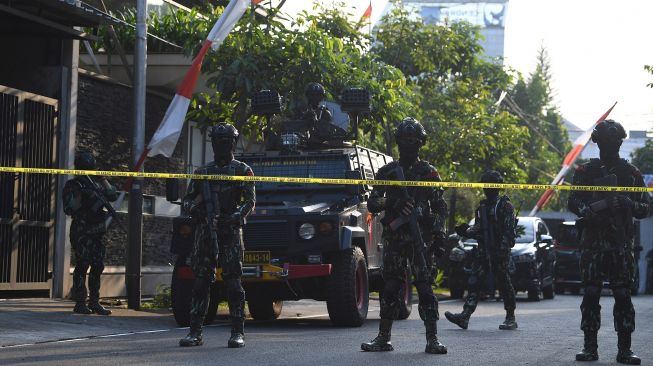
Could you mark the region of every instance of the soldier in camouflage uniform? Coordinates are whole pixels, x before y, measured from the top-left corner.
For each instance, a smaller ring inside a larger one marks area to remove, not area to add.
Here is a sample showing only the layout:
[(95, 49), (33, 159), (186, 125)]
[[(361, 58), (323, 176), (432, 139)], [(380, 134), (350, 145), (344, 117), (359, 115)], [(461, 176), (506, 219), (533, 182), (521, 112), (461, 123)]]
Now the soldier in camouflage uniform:
[[(400, 187), (384, 186), (375, 186), (368, 201), (368, 209), (374, 213), (384, 212), (383, 227), (384, 252), (383, 261), (383, 278), (385, 283), (381, 298), (380, 323), (378, 335), (373, 341), (361, 344), (362, 351), (392, 351), (393, 347), (390, 342), (392, 322), (399, 314), (401, 303), (400, 290), (405, 280), (408, 268), (413, 276), (413, 282), (419, 294), (419, 314), (426, 328), (426, 353), (443, 354), (447, 353), (447, 348), (439, 342), (437, 337), (438, 303), (432, 288), (434, 280), (432, 256), (427, 254), (433, 251), (439, 251), (444, 241), (444, 223), (446, 215), (446, 204), (442, 197), (443, 190), (439, 188), (421, 187), (406, 187), (410, 198), (406, 199)], [(395, 132), (395, 137), (399, 147), (400, 159), (383, 166), (375, 178), (385, 180), (397, 180), (396, 172), (398, 166), (404, 169), (405, 180), (428, 181), (442, 181), (437, 171), (430, 163), (419, 158), (419, 150), (426, 140), (425, 128), (413, 118), (406, 118), (400, 123)], [(420, 254), (415, 246), (415, 241), (409, 224), (402, 225), (393, 230), (390, 225), (393, 220), (411, 214), (413, 210), (417, 210), (422, 237), (428, 246), (421, 251), (427, 255), (425, 265), (418, 265), (421, 261), (416, 257)]]
[[(472, 267), (472, 272), (468, 280), (468, 294), (462, 313), (454, 314), (450, 312), (445, 312), (446, 318), (463, 329), (467, 329), (470, 317), (477, 307), (480, 287), (488, 283), (487, 276), (494, 274), (494, 284), (499, 290), (500, 294), (503, 299), (506, 312), (506, 319), (498, 328), (504, 330), (512, 330), (518, 327), (515, 317), (515, 292), (512, 284), (508, 267), (512, 248), (515, 243), (515, 235), (516, 221), (513, 207), (508, 196), (499, 194), (499, 189), (483, 189), (486, 197), (476, 211), (474, 224), (471, 228), (466, 224), (457, 226), (456, 231), (462, 237), (477, 239), (478, 245)], [(481, 178), (481, 183), (503, 183), (503, 177), (497, 171), (487, 171)], [(485, 243), (482, 229), (487, 225), (494, 228), (490, 232), (494, 233), (493, 243)], [(481, 208), (487, 206), (487, 223), (482, 222)]]
[[(76, 304), (73, 311), (80, 314), (93, 314), (108, 315), (112, 312), (99, 304), (100, 278), (104, 268), (104, 259), (106, 248), (102, 238), (107, 230), (105, 222), (108, 214), (101, 199), (112, 201), (117, 199), (116, 187), (108, 183), (106, 179), (101, 178), (99, 184), (88, 176), (77, 176), (66, 182), (63, 190), (63, 209), (66, 214), (72, 216), (72, 222), (70, 228), (70, 242), (76, 258), (76, 264), (73, 274), (73, 294)], [(96, 160), (90, 152), (81, 152), (76, 155), (74, 163), (76, 170), (96, 170)], [(86, 274), (90, 267), (88, 290), (89, 300), (87, 307), (86, 303), (87, 292), (86, 283)]]
[(334, 124), (332, 113), (324, 106), (319, 103), (327, 96), (324, 88), (320, 83), (312, 82), (306, 86), (305, 95), (308, 106), (300, 113), (299, 118), (305, 120), (310, 123), (309, 130), (309, 136), (308, 143), (312, 145), (319, 145), (333, 141), (341, 141), (347, 137), (347, 132), (340, 127)]
[[(232, 322), (231, 336), (228, 342), (228, 348), (244, 347), (244, 314), (245, 294), (241, 282), (244, 245), (242, 237), (242, 227), (255, 204), (255, 190), (253, 182), (192, 180), (188, 192), (183, 201), (183, 208), (197, 220), (197, 230), (191, 257), (191, 266), (196, 277), (193, 291), (190, 315), (190, 333), (180, 341), (180, 346), (195, 346), (202, 345), (202, 326), (208, 309), (210, 286), (216, 280), (215, 271), (218, 264), (222, 269), (222, 277), (226, 285), (230, 317)], [(210, 133), (215, 161), (196, 170), (195, 174), (253, 176), (252, 169), (244, 163), (234, 159), (233, 153), (239, 134), (231, 124), (221, 123), (211, 129)], [(215, 208), (217, 217), (207, 217), (205, 202), (211, 199)], [(210, 224), (217, 232), (219, 246), (215, 247), (211, 239)], [(208, 184), (211, 197), (202, 197), (203, 184)]]
[[(580, 263), (583, 283), (585, 287), (581, 310), (582, 315), (581, 328), (584, 332), (584, 349), (575, 356), (577, 361), (589, 361), (598, 360), (597, 343), (597, 334), (600, 327), (600, 307), (599, 302), (603, 281), (608, 280), (615, 299), (614, 310), (614, 327), (618, 334), (618, 347), (617, 362), (628, 364), (640, 364), (640, 360), (631, 350), (631, 334), (635, 329), (635, 312), (631, 299), (630, 289), (634, 273), (634, 232), (633, 217), (640, 219), (647, 216), (649, 207), (647, 193), (607, 193), (583, 191), (573, 191), (568, 202), (569, 209), (579, 217), (577, 224), (582, 230)], [(577, 167), (573, 180), (573, 185), (606, 185), (599, 181), (609, 178), (619, 186), (645, 187), (642, 175), (637, 168), (619, 157), (619, 149), (626, 135), (623, 125), (611, 120), (606, 120), (598, 123), (592, 134), (592, 141), (598, 144), (601, 156)]]

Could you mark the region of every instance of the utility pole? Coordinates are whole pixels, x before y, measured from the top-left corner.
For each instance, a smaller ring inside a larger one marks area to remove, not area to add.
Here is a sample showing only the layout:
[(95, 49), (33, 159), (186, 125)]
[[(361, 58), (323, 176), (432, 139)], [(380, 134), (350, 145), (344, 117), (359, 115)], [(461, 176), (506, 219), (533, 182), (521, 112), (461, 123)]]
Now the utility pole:
[[(132, 148), (131, 152), (132, 164), (132, 170), (136, 167), (144, 147), (145, 115), (146, 89), (147, 27), (146, 23), (147, 13), (147, 0), (137, 0), (137, 11), (136, 34), (134, 57), (134, 79), (133, 90), (134, 94), (133, 117), (134, 123), (132, 133)], [(128, 307), (135, 310), (139, 310), (141, 305), (141, 276), (142, 254), (142, 238), (143, 178), (138, 178), (134, 180), (129, 193), (129, 199), (128, 212), (129, 216), (128, 229), (128, 238), (126, 276), (126, 285), (128, 300)]]

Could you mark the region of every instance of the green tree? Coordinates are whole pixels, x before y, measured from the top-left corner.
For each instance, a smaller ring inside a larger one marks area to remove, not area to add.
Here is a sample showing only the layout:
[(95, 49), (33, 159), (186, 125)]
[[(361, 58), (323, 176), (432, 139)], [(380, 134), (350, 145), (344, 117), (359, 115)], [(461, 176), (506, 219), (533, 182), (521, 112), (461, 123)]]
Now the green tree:
[(399, 4), (395, 4), (394, 9), (377, 24), (376, 41), (371, 51), (382, 61), (398, 68), (406, 75), (409, 87), (417, 97), (418, 107), (413, 115), (424, 123), (430, 137), (424, 150), (424, 156), (438, 167), (446, 180), (454, 177), (459, 180), (476, 181), (483, 171), (491, 168), (501, 171), (509, 182), (524, 182), (526, 175), (520, 164), (524, 157), (524, 148), (528, 135), (526, 128), (518, 125), (515, 116), (495, 106), (500, 90), (506, 90), (511, 84), (511, 79), (499, 63), (487, 60), (482, 54), (480, 29), (466, 22), (457, 22), (447, 25), (426, 25), (423, 20)]
[[(530, 134), (526, 147), (526, 155), (523, 163), (528, 175), (527, 181), (531, 183), (549, 183), (559, 170), (564, 157), (571, 147), (566, 129), (562, 123), (562, 117), (553, 103), (553, 93), (551, 86), (550, 61), (545, 48), (541, 47), (537, 55), (537, 62), (535, 70), (526, 80), (520, 76), (510, 94), (516, 105), (512, 107), (520, 118), (520, 124), (528, 127)], [(543, 192), (525, 191), (520, 191), (515, 194), (515, 198), (524, 203), (524, 207), (533, 207)], [(565, 210), (567, 193), (557, 193), (548, 204), (548, 209), (559, 210)]]
[(635, 149), (631, 154), (632, 164), (639, 168), (642, 173), (647, 174), (653, 174), (653, 140), (650, 139), (646, 141), (645, 146)]

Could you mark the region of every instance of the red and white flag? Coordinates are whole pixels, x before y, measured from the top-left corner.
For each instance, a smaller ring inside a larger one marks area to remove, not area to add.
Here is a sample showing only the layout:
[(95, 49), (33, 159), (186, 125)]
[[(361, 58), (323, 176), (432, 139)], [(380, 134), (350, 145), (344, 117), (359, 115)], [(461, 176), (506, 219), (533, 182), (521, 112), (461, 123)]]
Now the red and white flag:
[[(595, 123), (575, 140), (572, 148), (565, 158), (562, 164), (562, 168), (553, 180), (551, 184), (554, 185), (561, 185), (564, 183), (564, 179), (569, 170), (573, 165), (584, 149), (586, 145), (590, 140), (593, 129), (598, 123), (606, 119), (616, 104), (616, 101), (613, 106), (608, 109)], [(553, 190), (546, 190), (531, 211), (529, 216), (534, 216), (542, 208), (546, 205), (553, 195), (555, 191)]]
[(372, 12), (372, 5), (371, 0), (370, 0), (369, 5), (361, 17), (360, 22), (362, 22), (371, 18)]
[(202, 47), (185, 76), (166, 112), (162, 121), (147, 147), (147, 156), (151, 157), (161, 154), (167, 157), (171, 157), (180, 136), (193, 92), (200, 73), (203, 60), (210, 48), (217, 49), (231, 31), (247, 9), (250, 4), (257, 4), (263, 0), (231, 0), (218, 20), (211, 30)]

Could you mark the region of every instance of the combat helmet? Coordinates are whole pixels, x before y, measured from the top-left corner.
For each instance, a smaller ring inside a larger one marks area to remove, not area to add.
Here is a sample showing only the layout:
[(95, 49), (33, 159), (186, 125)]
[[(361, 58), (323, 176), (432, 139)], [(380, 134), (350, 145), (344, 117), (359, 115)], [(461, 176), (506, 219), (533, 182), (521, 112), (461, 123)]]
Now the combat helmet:
[(419, 141), (422, 146), (426, 141), (426, 133), (425, 129), (421, 123), (412, 117), (406, 117), (400, 122), (395, 131), (394, 137), (397, 142), (403, 141), (412, 142), (409, 140)]
[(593, 131), (591, 135), (591, 141), (597, 143), (606, 141), (622, 143), (626, 136), (626, 132), (623, 126), (619, 123), (613, 120), (609, 119), (600, 122), (595, 126)]
[(488, 170), (482, 174), (480, 181), (482, 183), (503, 183), (504, 181), (503, 177), (499, 172), (492, 170)]
[(225, 122), (220, 122), (219, 124), (211, 128), (209, 135), (212, 141), (218, 140), (229, 139), (233, 139), (235, 143), (239, 137), (239, 131), (232, 125)]
[(74, 162), (75, 169), (82, 170), (96, 170), (96, 160), (93, 155), (93, 154), (87, 151), (77, 152)]

